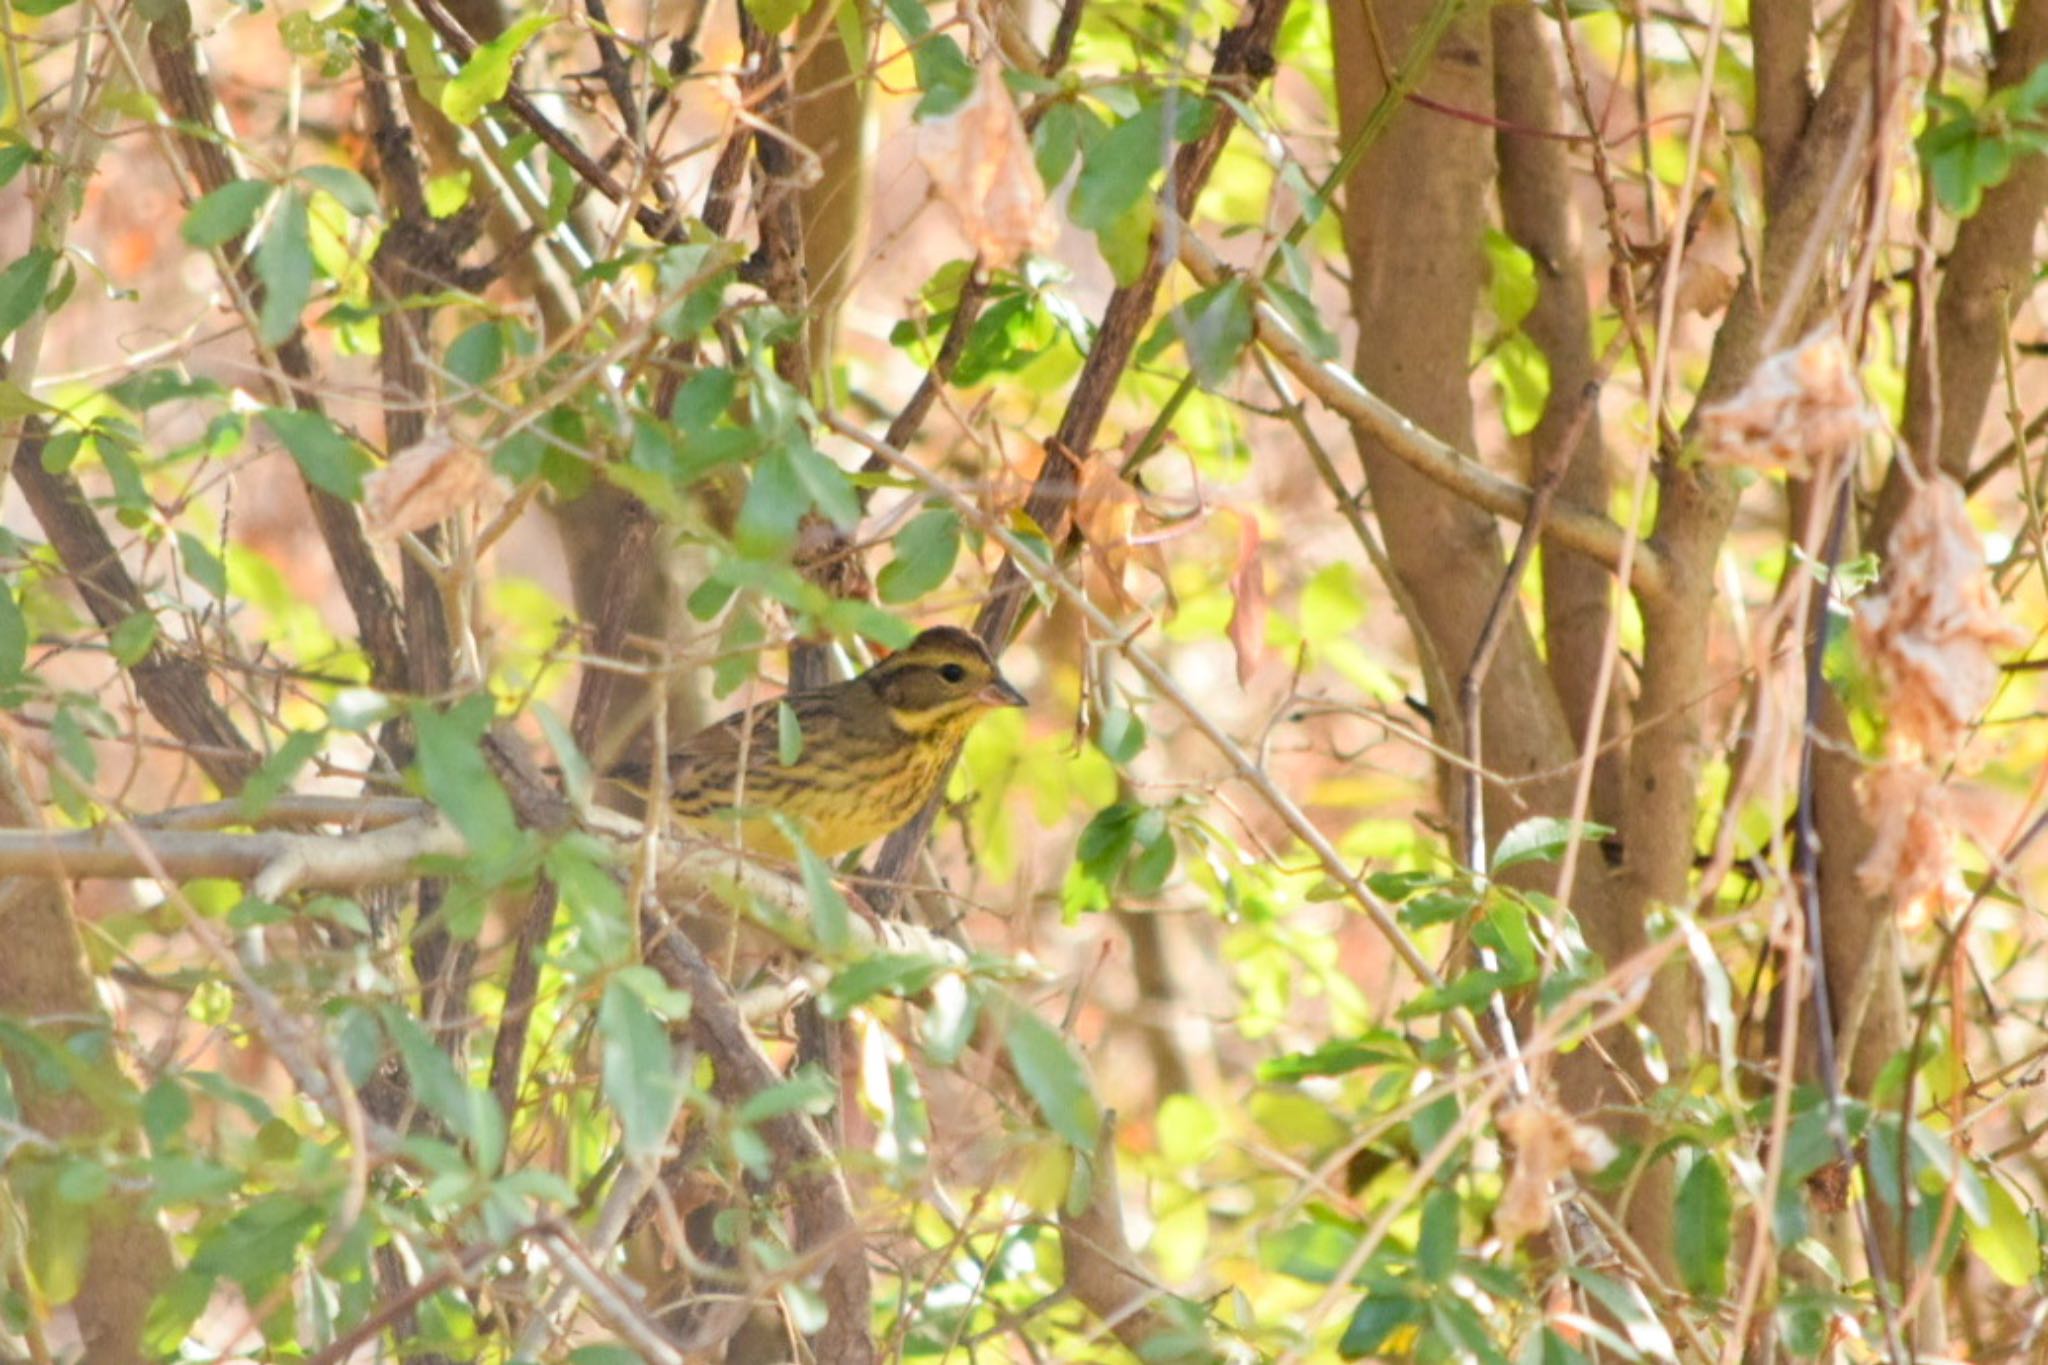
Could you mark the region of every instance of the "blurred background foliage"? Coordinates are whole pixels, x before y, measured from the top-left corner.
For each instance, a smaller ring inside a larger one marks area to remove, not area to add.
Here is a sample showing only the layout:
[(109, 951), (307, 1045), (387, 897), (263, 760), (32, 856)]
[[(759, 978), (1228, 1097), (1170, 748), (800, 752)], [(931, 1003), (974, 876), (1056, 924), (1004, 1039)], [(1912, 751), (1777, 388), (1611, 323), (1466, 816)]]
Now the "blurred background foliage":
[[(1509, 1), (862, 3), (0, 0), (0, 439), (12, 471), (1, 530), (0, 1352), (45, 1360), (1506, 1360), (2036, 1358), (2044, 1347), (2041, 895), (2043, 546), (2038, 225), (2048, 198), (2048, 4), (1838, 0)], [(807, 678), (844, 676), (934, 622), (978, 623), (1032, 706), (981, 723), (924, 831), (840, 868), (699, 866), (680, 897), (646, 845), (592, 814), (591, 768)]]

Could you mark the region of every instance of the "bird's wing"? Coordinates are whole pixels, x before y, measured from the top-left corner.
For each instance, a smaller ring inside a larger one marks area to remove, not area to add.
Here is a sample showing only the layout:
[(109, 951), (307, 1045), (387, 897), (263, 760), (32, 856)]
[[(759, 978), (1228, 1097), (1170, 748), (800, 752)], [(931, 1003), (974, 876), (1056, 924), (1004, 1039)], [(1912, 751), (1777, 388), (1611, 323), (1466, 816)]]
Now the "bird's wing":
[(857, 728), (862, 718), (857, 708), (846, 708), (828, 691), (796, 694), (760, 704), (722, 719), (672, 750), (669, 758), (671, 788), (678, 793), (691, 790), (731, 797), (744, 751), (748, 784), (765, 797), (787, 770), (781, 759), (782, 730), (781, 707), (786, 702), (795, 716), (801, 746), (797, 764), (815, 747), (837, 752), (844, 747), (849, 725)]

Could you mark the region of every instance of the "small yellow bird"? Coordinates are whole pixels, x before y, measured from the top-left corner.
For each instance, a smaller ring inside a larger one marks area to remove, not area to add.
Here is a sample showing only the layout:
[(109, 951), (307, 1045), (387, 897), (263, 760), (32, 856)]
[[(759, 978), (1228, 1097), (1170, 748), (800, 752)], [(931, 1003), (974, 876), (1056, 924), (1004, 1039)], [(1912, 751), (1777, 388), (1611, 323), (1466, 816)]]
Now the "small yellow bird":
[[(1028, 704), (1020, 692), (1004, 678), (978, 637), (956, 627), (934, 627), (854, 679), (762, 703), (726, 717), (682, 742), (668, 754), (669, 798), (676, 819), (696, 828), (729, 838), (736, 822), (742, 846), (763, 856), (790, 857), (795, 850), (768, 816), (776, 812), (800, 829), (813, 852), (830, 859), (879, 839), (909, 822), (939, 788), (954, 756), (976, 722), (991, 710)], [(618, 765), (610, 775), (638, 788), (648, 785), (645, 761)], [(784, 703), (795, 720), (797, 751), (789, 764), (782, 761)]]

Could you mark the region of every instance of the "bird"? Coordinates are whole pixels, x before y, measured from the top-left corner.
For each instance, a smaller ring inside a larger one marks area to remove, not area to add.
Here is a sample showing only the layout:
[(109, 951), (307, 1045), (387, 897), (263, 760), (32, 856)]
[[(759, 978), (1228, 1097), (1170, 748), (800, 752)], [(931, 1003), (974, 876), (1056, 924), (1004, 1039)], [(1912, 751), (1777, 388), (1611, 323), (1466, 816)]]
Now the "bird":
[[(790, 859), (796, 850), (772, 816), (781, 815), (820, 858), (838, 858), (906, 825), (939, 789), (967, 735), (981, 718), (995, 710), (1028, 705), (1025, 696), (1003, 676), (983, 643), (966, 629), (932, 626), (855, 678), (751, 706), (717, 721), (671, 749), (667, 761), (669, 806), (677, 820), (692, 829), (729, 838), (737, 831), (740, 846), (757, 855)], [(616, 764), (607, 775), (644, 792), (649, 788), (650, 769), (644, 759)], [(794, 720), (795, 736), (785, 736), (783, 707)], [(784, 762), (785, 739), (790, 739), (796, 752)]]

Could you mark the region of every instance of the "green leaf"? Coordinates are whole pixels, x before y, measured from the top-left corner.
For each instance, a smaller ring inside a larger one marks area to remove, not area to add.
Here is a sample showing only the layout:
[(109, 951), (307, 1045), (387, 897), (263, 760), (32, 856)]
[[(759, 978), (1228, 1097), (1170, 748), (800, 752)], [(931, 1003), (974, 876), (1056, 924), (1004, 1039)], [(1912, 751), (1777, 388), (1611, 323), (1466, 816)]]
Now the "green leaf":
[(673, 1047), (667, 1031), (633, 983), (631, 972), (646, 970), (637, 968), (622, 972), (607, 983), (598, 1013), (598, 1029), (602, 1042), (602, 1084), (607, 1098), (618, 1117), (627, 1154), (638, 1159), (658, 1155), (665, 1146), (683, 1098)]
[(1126, 215), (1144, 198), (1151, 181), (1163, 164), (1165, 145), (1165, 105), (1156, 99), (1100, 137), (1084, 153), (1083, 166), (1069, 201), (1069, 216), (1077, 226), (1101, 233)]
[(157, 639), (158, 627), (154, 614), (146, 610), (132, 613), (116, 624), (109, 634), (108, 641), (110, 652), (117, 663), (124, 668), (133, 667), (149, 654)]
[(0, 580), (0, 687), (12, 686), (23, 679), (30, 637), (26, 620), (11, 584)]
[(828, 955), (836, 956), (844, 953), (851, 944), (850, 908), (832, 877), (831, 869), (821, 857), (806, 844), (798, 844), (798, 851), (802, 880), (813, 914), (813, 925), (819, 947)]
[(2042, 1268), (2042, 1245), (2037, 1227), (2000, 1179), (1993, 1178), (1986, 1181), (1990, 1217), (1982, 1224), (1966, 1223), (1964, 1233), (1970, 1248), (2000, 1281), (2015, 1289), (2029, 1285), (2040, 1275)]
[(1567, 1267), (1567, 1274), (1584, 1289), (1614, 1319), (1620, 1322), (1629, 1343), (1646, 1357), (1655, 1360), (1670, 1360), (1678, 1358), (1675, 1345), (1639, 1286), (1632, 1282), (1619, 1280), (1582, 1267)]
[(666, 306), (656, 317), (655, 327), (664, 335), (677, 340), (692, 340), (708, 330), (724, 310), (724, 292), (737, 273), (729, 266), (734, 254), (726, 244), (687, 244), (664, 249), (657, 257), (657, 289)]
[(955, 112), (972, 96), (977, 84), (977, 73), (957, 42), (948, 33), (927, 34), (912, 46), (911, 53), (918, 86), (925, 92), (913, 109), (913, 118), (921, 122)]
[(738, 389), (737, 378), (731, 369), (713, 366), (698, 371), (681, 385), (669, 418), (682, 430), (694, 436), (704, 436), (730, 409)]
[(849, 531), (860, 519), (860, 506), (857, 494), (845, 473), (837, 464), (804, 441), (791, 448), (790, 456), (797, 479), (814, 506), (840, 529)]
[(734, 542), (743, 554), (758, 558), (778, 558), (792, 542), (798, 525), (810, 502), (786, 446), (768, 451), (756, 462), (734, 531)]
[(33, 148), (25, 143), (9, 143), (0, 147), (0, 189), (4, 189), (27, 165), (40, 158)]
[(180, 227), (180, 234), (188, 244), (200, 248), (220, 246), (247, 232), (277, 187), (267, 182), (243, 179), (231, 181), (203, 196), (192, 205)]
[(1462, 1202), (1456, 1189), (1439, 1185), (1430, 1190), (1424, 1199), (1415, 1256), (1417, 1273), (1427, 1282), (1440, 1283), (1447, 1281), (1456, 1267)]
[(325, 739), (322, 731), (297, 730), (293, 732), (247, 781), (238, 797), (241, 810), (251, 817), (261, 814), (282, 793), (290, 787), (306, 764), (320, 751)]
[(1161, 890), (1177, 859), (1177, 844), (1160, 811), (1147, 811), (1147, 817), (1159, 816), (1156, 828), (1147, 833), (1142, 822), (1134, 836), (1139, 848), (1137, 856), (1131, 860), (1125, 875), (1125, 885), (1134, 896), (1153, 896)]
[(1043, 184), (1051, 191), (1064, 180), (1078, 153), (1080, 144), (1081, 112), (1077, 105), (1068, 100), (1061, 100), (1046, 108), (1033, 135), (1034, 158)]
[(820, 997), (820, 1007), (829, 1018), (843, 1018), (862, 1002), (881, 994), (910, 997), (923, 993), (946, 969), (946, 964), (919, 954), (881, 953), (862, 959), (836, 974)]
[(1075, 860), (1068, 870), (1062, 889), (1062, 912), (1069, 924), (1084, 913), (1105, 909), (1109, 906), (1109, 893), (1129, 854), (1143, 808), (1132, 802), (1120, 801), (1097, 812), (1083, 830), (1077, 842)]
[(1234, 277), (1202, 292), (1173, 314), (1175, 323), (1197, 379), (1208, 389), (1221, 388), (1235, 371), (1238, 360), (1253, 338), (1253, 321), (1250, 298), (1242, 278)]
[(1416, 1058), (1397, 1033), (1377, 1030), (1362, 1037), (1326, 1043), (1311, 1051), (1269, 1059), (1258, 1066), (1258, 1076), (1261, 1081), (1285, 1083), (1313, 1077), (1338, 1076), (1371, 1066), (1413, 1066)]
[(973, 1040), (985, 994), (984, 988), (960, 975), (948, 973), (936, 976), (928, 985), (929, 998), (917, 1024), (928, 1058), (936, 1065), (949, 1066), (956, 1062)]
[(184, 1133), (193, 1116), (194, 1108), (184, 1087), (174, 1076), (165, 1076), (153, 1084), (142, 1096), (140, 1114), (143, 1129), (153, 1147), (160, 1152), (170, 1142)]
[(1012, 1003), (1003, 1020), (1004, 1043), (1022, 1084), (1049, 1126), (1076, 1150), (1092, 1156), (1097, 1144), (1101, 1115), (1083, 1066), (1065, 1038), (1036, 1014), (1020, 1004)]
[(511, 25), (495, 39), (478, 47), (455, 76), (449, 79), (439, 98), (442, 111), (458, 125), (469, 125), (491, 104), (503, 98), (509, 86), (514, 64), (519, 54), (534, 35), (556, 21), (552, 15), (527, 15)]
[(1291, 285), (1269, 279), (1262, 284), (1263, 298), (1289, 322), (1295, 332), (1318, 360), (1328, 361), (1336, 359), (1340, 349), (1337, 339), (1324, 320), (1321, 312), (1306, 294)]
[(424, 201), (431, 217), (440, 220), (452, 216), (469, 202), (473, 174), (467, 168), (429, 178), (424, 187)]
[(621, 888), (608, 869), (599, 862), (596, 848), (586, 842), (572, 837), (556, 843), (548, 852), (544, 866), (556, 885), (579, 935), (579, 949), (600, 965), (623, 961), (634, 941), (633, 922)]
[(747, 12), (764, 32), (774, 34), (781, 33), (810, 10), (814, 0), (744, 0)]
[(1038, 296), (1020, 292), (999, 293), (975, 321), (955, 368), (954, 382), (961, 387), (973, 387), (994, 374), (1019, 372), (1042, 356), (1058, 337), (1059, 326), (1052, 312)]
[(802, 754), (804, 741), (801, 725), (794, 709), (783, 700), (777, 703), (777, 742), (779, 762), (784, 766), (793, 766)]
[(879, 573), (876, 584), (882, 602), (895, 604), (913, 601), (942, 585), (951, 573), (960, 547), (960, 522), (951, 508), (933, 507), (922, 512), (905, 525), (892, 542), (894, 557)]
[(1147, 732), (1144, 722), (1131, 711), (1114, 706), (1104, 714), (1097, 735), (1097, 745), (1111, 762), (1120, 766), (1129, 763), (1142, 750), (1146, 740)]
[(1366, 616), (1366, 603), (1352, 565), (1342, 560), (1325, 565), (1302, 588), (1299, 611), (1302, 636), (1311, 641), (1338, 638), (1351, 632)]
[(1490, 268), (1489, 301), (1493, 312), (1503, 331), (1515, 329), (1533, 309), (1539, 296), (1534, 257), (1505, 233), (1490, 226), (1483, 234), (1483, 249)]
[(197, 535), (181, 530), (178, 534), (178, 561), (184, 565), (184, 573), (204, 588), (214, 598), (225, 598), (227, 594), (227, 568)]
[(1110, 269), (1110, 278), (1121, 284), (1133, 284), (1145, 270), (1145, 259), (1151, 250), (1151, 230), (1160, 212), (1150, 199), (1142, 199), (1127, 212), (1096, 234), (1096, 246)]
[(1732, 1234), (1733, 1207), (1732, 1194), (1725, 1170), (1710, 1151), (1696, 1151), (1690, 1168), (1675, 1195), (1676, 1255), (1681, 1278), (1689, 1292), (1701, 1297), (1718, 1298), (1726, 1292), (1727, 1266)]
[(293, 457), (306, 479), (316, 487), (352, 503), (361, 497), (363, 476), (371, 467), (371, 462), (356, 444), (341, 433), (327, 417), (319, 412), (272, 408), (262, 410), (261, 419)]
[(126, 377), (106, 388), (108, 395), (132, 411), (140, 413), (170, 401), (196, 398), (225, 399), (229, 395), (224, 387), (211, 379), (191, 377), (174, 368), (154, 367)]
[(0, 378), (0, 422), (9, 422), (26, 417), (40, 415), (57, 415), (58, 410), (32, 397), (17, 385)]
[(579, 1347), (569, 1352), (567, 1357), (568, 1365), (644, 1365), (645, 1357), (624, 1346), (611, 1343), (603, 1343)]
[(477, 856), (491, 863), (507, 857), (519, 838), (512, 806), (478, 746), (494, 712), (490, 697), (476, 694), (443, 712), (422, 704), (411, 709), (418, 740), (415, 768), (427, 796), (454, 823)]
[(352, 216), (363, 217), (374, 215), (379, 207), (375, 192), (367, 180), (355, 171), (336, 165), (311, 165), (298, 169), (297, 177), (331, 196)]
[(58, 258), (58, 252), (45, 248), (34, 248), (0, 272), (0, 339), (4, 339), (27, 321), (42, 305), (48, 292), (50, 277)]
[(452, 377), (465, 388), (478, 389), (490, 383), (498, 374), (504, 364), (504, 327), (497, 322), (488, 321), (475, 324), (464, 331), (449, 345), (444, 362)]
[(1503, 421), (1511, 435), (1523, 436), (1534, 430), (1543, 418), (1552, 388), (1549, 360), (1535, 341), (1525, 333), (1517, 331), (1500, 342), (1487, 358), (1488, 367), (1501, 390)]
[(830, 1111), (837, 1089), (816, 1067), (805, 1066), (789, 1079), (750, 1095), (735, 1111), (735, 1117), (742, 1123), (755, 1124), (796, 1113), (818, 1114)]
[(56, 1173), (49, 1165), (40, 1163), (18, 1173), (10, 1172), (10, 1184), (29, 1228), (35, 1231), (16, 1252), (37, 1282), (37, 1287), (52, 1303), (66, 1303), (75, 1298), (80, 1288), (92, 1222), (62, 1200), (57, 1189)]
[(495, 1110), (495, 1101), (489, 1095), (466, 1084), (448, 1055), (437, 1046), (424, 1027), (400, 1005), (387, 1003), (378, 1006), (378, 1014), (411, 1079), (413, 1095), (425, 1110), (444, 1121), (452, 1133), (469, 1140), (479, 1135), (487, 1122), (482, 1113), (487, 1106)]
[(55, 1181), (55, 1192), (61, 1201), (75, 1205), (95, 1204), (105, 1197), (111, 1186), (111, 1175), (104, 1165), (96, 1161), (81, 1159), (71, 1159), (63, 1162)]
[[(1529, 861), (1555, 861), (1574, 839), (1574, 826), (1569, 820), (1553, 817), (1533, 817), (1515, 826), (1504, 835), (1494, 852), (1489, 871), (1496, 875), (1507, 868)], [(1613, 832), (1610, 828), (1589, 822), (1577, 826), (1577, 837), (1592, 841), (1606, 837)]]
[(307, 204), (303, 191), (289, 190), (252, 258), (254, 270), (265, 289), (258, 316), (258, 332), (263, 343), (274, 346), (291, 336), (298, 327), (300, 316), (311, 296), (314, 262), (310, 245)]
[(1361, 1300), (1348, 1323), (1338, 1345), (1339, 1356), (1348, 1360), (1384, 1354), (1406, 1356), (1405, 1344), (1391, 1344), (1402, 1329), (1418, 1325), (1425, 1320), (1426, 1312), (1421, 1304), (1409, 1298), (1372, 1294)]

